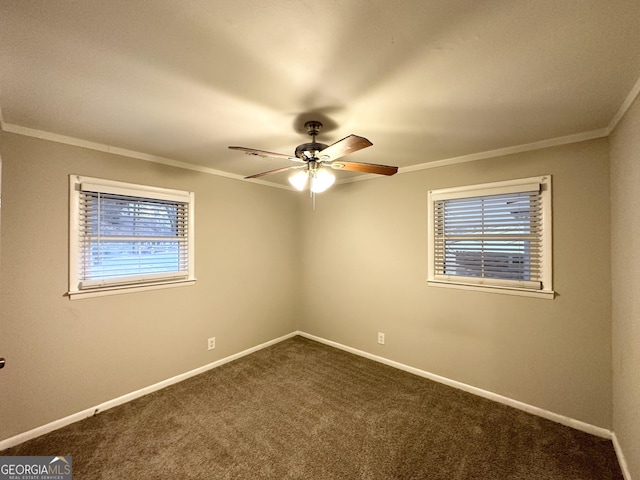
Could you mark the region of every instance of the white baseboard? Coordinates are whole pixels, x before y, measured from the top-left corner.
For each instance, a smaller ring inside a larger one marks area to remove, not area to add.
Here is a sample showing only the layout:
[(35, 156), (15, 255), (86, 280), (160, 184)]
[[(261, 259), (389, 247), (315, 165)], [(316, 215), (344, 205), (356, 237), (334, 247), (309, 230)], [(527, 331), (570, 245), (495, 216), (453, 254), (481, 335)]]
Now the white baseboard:
[(29, 440), (66, 426), (94, 415), (100, 412), (128, 402), (205, 372), (212, 369), (275, 344), (297, 335), (297, 331), (288, 334), (224, 358), (187, 372), (170, 378), (141, 389), (102, 403), (28, 431), (22, 433), (4, 440), (0, 441), (0, 451), (12, 447)]
[(299, 330), (298, 335), (305, 337), (336, 348), (403, 370), (416, 375), (489, 399), (555, 422), (602, 438), (608, 439), (612, 439), (612, 432), (607, 429), (593, 425), (537, 407), (485, 390), (453, 380), (391, 360), (332, 341), (303, 332)]
[(625, 457), (616, 435), (612, 432), (612, 441), (618, 460), (621, 469), (625, 480), (632, 480), (628, 465)]
[(491, 392), (453, 380), (391, 360), (301, 331), (295, 331), (288, 334), (216, 361), (133, 392), (124, 395), (17, 435), (0, 441), (0, 451), (14, 446), (94, 415), (99, 412), (118, 406), (192, 377), (280, 342), (298, 335), (363, 357), (420, 376), (515, 408), (596, 436), (612, 440), (625, 480), (631, 480), (627, 464), (615, 434), (609, 430), (558, 414)]
[(425, 378), (489, 399), (555, 422), (599, 437), (611, 440), (622, 472), (625, 480), (632, 480), (628, 465), (621, 446), (614, 432), (607, 429), (590, 424), (537, 407), (491, 392), (475, 387), (428, 372), (360, 350), (298, 330), (296, 334), (342, 350), (346, 351)]

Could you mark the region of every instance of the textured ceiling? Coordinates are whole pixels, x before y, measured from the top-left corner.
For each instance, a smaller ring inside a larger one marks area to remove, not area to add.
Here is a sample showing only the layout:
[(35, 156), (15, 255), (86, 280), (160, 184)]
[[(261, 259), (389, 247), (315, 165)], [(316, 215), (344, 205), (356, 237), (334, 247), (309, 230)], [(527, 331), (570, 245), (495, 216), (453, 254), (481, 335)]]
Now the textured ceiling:
[[(605, 135), (640, 76), (640, 2), (636, 0), (540, 0), (536, 1), (382, 0), (199, 0), (183, 1), (169, 0), (0, 0), (0, 105), (4, 130), (14, 131), (35, 130), (85, 140), (243, 176), (284, 166), (286, 161), (247, 156), (227, 149), (232, 144), (289, 154), (309, 138), (301, 132), (305, 119), (320, 119), (327, 127), (317, 140), (329, 144), (352, 133), (367, 137), (374, 145), (349, 156), (351, 161), (396, 165), (406, 170), (413, 166), (573, 135), (586, 138)], [(278, 184), (286, 181), (286, 172), (261, 178)], [(337, 175), (345, 180), (356, 174), (341, 171)]]

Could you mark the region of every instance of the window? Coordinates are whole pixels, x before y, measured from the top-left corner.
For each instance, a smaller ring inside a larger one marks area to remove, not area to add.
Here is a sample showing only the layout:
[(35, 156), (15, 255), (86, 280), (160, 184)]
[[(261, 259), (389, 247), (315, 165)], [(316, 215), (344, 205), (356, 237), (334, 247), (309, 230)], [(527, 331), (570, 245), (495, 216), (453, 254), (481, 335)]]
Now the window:
[(551, 176), (544, 176), (503, 182), (430, 191), (428, 195), (429, 224), (428, 232), (429, 252), (428, 285), (473, 289), (489, 289), (496, 292), (553, 298), (551, 262)]
[(91, 295), (121, 292), (135, 287), (156, 288), (169, 285), (192, 284), (194, 280), (194, 193), (165, 189), (72, 175), (70, 179), (70, 295)]

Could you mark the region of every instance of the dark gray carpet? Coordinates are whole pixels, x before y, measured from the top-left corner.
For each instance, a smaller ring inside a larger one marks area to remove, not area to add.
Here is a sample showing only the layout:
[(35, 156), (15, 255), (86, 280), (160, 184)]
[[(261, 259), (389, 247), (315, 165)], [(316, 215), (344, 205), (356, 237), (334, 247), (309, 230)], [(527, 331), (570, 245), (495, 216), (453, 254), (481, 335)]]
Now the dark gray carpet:
[(170, 387), (4, 451), (2, 455), (73, 455), (74, 479), (405, 479), (456, 480), (559, 479), (592, 480), (623, 479), (611, 442), (342, 351), (298, 336)]

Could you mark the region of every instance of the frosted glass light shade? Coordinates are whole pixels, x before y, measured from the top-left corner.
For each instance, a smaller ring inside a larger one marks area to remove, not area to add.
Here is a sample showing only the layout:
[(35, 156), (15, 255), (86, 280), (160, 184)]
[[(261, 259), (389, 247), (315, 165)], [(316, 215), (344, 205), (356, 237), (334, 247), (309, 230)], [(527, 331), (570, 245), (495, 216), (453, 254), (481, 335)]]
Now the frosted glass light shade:
[(307, 183), (308, 179), (308, 173), (306, 170), (302, 170), (289, 177), (289, 181), (294, 187), (300, 191), (304, 189)]
[(321, 169), (316, 172), (316, 176), (311, 179), (311, 191), (314, 193), (319, 193), (323, 192), (333, 185), (335, 181), (335, 176), (326, 170)]

